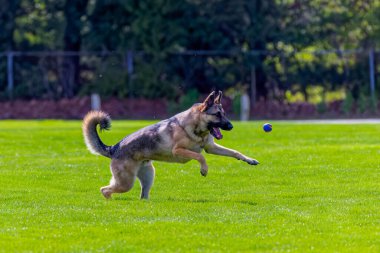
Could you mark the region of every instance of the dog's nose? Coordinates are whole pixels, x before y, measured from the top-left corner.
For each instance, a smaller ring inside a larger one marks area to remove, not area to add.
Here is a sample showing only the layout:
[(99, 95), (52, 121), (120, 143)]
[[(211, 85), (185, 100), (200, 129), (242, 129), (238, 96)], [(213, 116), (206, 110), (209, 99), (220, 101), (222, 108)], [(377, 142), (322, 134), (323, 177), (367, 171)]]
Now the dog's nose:
[(230, 122), (228, 122), (226, 128), (226, 130), (232, 130), (233, 126)]

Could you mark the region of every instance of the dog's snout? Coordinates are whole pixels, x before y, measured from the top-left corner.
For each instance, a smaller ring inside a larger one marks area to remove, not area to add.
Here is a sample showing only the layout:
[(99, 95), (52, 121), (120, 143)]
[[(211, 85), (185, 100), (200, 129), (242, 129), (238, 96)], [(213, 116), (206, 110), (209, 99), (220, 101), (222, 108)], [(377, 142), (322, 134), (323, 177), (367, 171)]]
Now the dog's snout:
[(226, 125), (226, 130), (232, 130), (233, 126), (229, 121)]

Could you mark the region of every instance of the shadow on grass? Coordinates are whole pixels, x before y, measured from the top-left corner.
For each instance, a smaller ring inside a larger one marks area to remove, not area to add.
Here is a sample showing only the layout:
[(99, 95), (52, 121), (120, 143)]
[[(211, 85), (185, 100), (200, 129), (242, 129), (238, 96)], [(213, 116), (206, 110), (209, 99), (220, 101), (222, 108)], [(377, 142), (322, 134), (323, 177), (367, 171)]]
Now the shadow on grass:
[(246, 200), (216, 199), (209, 199), (203, 198), (199, 199), (181, 198), (169, 197), (165, 199), (156, 199), (152, 200), (150, 199), (148, 200), (144, 199), (140, 200), (140, 199), (133, 196), (123, 195), (119, 194), (121, 195), (116, 195), (111, 197), (113, 198), (105, 201), (128, 201), (126, 202), (138, 201), (154, 203), (161, 203), (166, 202), (171, 203), (175, 202), (182, 203), (212, 203), (217, 204), (234, 203), (253, 206), (257, 206), (258, 204), (259, 203), (250, 200)]
[(227, 203), (233, 203), (244, 204), (253, 206), (257, 206), (258, 204), (258, 203), (253, 201), (247, 200), (238, 200), (220, 199), (186, 199), (169, 197), (167, 200), (163, 200), (165, 201), (172, 202), (176, 202), (195, 203), (220, 203), (218, 204)]
[(134, 196), (131, 196), (119, 194), (113, 194), (111, 199), (105, 199), (105, 201), (129, 201), (127, 202), (132, 201), (136, 201), (140, 199)]

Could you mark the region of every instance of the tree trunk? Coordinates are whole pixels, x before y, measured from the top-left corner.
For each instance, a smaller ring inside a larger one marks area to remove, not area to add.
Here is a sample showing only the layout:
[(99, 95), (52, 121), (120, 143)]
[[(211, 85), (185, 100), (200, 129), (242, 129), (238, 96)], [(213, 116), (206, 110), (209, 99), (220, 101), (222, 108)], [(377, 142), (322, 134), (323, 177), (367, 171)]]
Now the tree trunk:
[[(256, 83), (256, 95), (257, 101), (261, 98), (267, 98), (268, 93), (268, 89), (266, 85), (267, 80), (267, 76), (264, 69), (264, 62), (266, 57), (263, 53), (258, 56), (258, 61), (256, 65), (255, 71)], [(259, 41), (254, 43), (254, 50), (263, 51), (265, 51), (265, 43)]]
[[(255, 68), (256, 84), (256, 96), (257, 100), (262, 97), (263, 98), (267, 98), (268, 92), (268, 90), (266, 86), (267, 79), (266, 74), (263, 68), (262, 64), (264, 60), (265, 59), (262, 59), (258, 66)], [(265, 57), (261, 57), (259, 58), (263, 58)]]
[[(79, 52), (81, 48), (81, 32), (82, 26), (81, 17), (86, 14), (88, 0), (67, 0), (64, 8), (64, 12), (66, 23), (64, 34), (64, 51)], [(63, 96), (69, 98), (74, 96), (79, 88), (80, 80), (80, 59), (79, 55), (71, 55), (69, 56), (64, 56), (61, 68), (61, 72), (60, 76), (63, 92)]]
[(275, 5), (273, 2), (268, 0), (266, 3), (260, 0), (250, 1), (247, 7), (248, 14), (251, 18), (250, 27), (251, 32), (249, 37), (246, 39), (249, 41), (250, 47), (252, 50), (261, 52), (255, 58), (255, 67), (256, 89), (256, 99), (258, 100), (261, 98), (267, 98), (268, 94), (268, 90), (266, 86), (267, 78), (264, 68), (264, 63), (266, 56), (263, 52), (267, 51), (266, 50), (266, 43), (270, 40), (268, 37), (268, 32), (259, 32), (254, 28), (257, 26), (267, 26), (266, 21), (267, 23), (266, 17)]

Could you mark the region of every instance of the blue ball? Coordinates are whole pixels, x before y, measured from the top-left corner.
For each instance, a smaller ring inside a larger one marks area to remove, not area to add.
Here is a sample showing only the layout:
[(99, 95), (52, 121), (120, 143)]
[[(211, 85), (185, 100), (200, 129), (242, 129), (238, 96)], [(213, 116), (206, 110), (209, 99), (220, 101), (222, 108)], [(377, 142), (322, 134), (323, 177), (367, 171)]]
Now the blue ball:
[(266, 132), (271, 132), (272, 130), (272, 125), (269, 123), (265, 123), (263, 126), (263, 130)]

